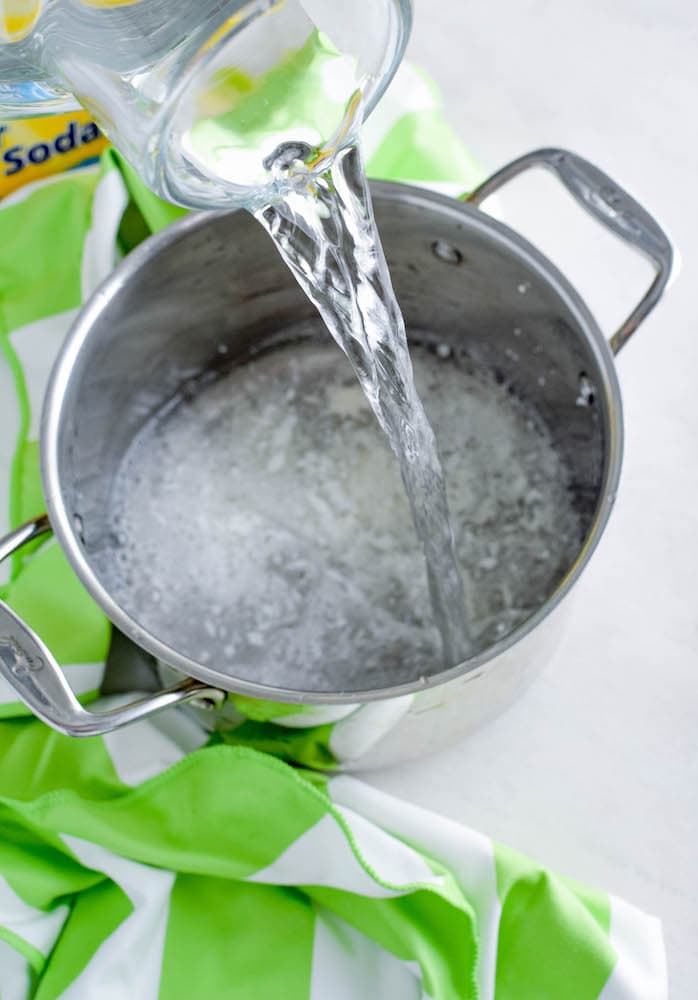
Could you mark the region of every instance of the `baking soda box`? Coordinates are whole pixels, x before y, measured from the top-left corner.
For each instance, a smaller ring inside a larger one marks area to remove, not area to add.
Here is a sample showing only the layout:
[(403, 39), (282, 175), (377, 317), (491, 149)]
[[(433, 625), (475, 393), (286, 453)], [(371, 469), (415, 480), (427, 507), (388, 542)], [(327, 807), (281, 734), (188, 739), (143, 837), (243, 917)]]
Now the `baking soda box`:
[(0, 122), (0, 199), (26, 183), (67, 170), (83, 166), (96, 160), (108, 142), (86, 111), (78, 110), (65, 114), (20, 119), (4, 120)]

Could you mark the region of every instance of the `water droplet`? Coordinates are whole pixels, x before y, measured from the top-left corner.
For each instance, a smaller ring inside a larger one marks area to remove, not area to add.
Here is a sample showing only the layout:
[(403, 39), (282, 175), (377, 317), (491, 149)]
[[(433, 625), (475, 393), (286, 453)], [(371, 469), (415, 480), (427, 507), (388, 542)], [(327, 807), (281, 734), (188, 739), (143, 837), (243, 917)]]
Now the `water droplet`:
[(441, 359), (447, 359), (452, 356), (452, 349), (450, 345), (443, 343), (439, 343), (436, 348), (436, 352), (437, 356)]
[(227, 354), (229, 349), (227, 345), (222, 343), (217, 346), (217, 353), (221, 355), (223, 355)]
[(82, 517), (77, 512), (73, 516), (73, 522), (76, 533), (81, 541), (84, 541), (83, 530), (84, 532), (84, 525)]
[(513, 331), (513, 335), (516, 337), (520, 337), (522, 334), (522, 329), (519, 327), (514, 327)]
[(542, 387), (546, 385), (546, 381), (545, 377), (541, 375), (537, 379), (537, 384)]
[(526, 281), (522, 281), (517, 286), (517, 291), (522, 295), (527, 293), (531, 286), (530, 282)]

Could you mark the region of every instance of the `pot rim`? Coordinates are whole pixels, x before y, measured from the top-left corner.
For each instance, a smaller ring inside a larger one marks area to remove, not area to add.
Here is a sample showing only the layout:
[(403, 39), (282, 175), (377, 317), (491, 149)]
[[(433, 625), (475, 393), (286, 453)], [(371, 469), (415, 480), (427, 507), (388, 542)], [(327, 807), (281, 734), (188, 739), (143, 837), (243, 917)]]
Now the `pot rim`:
[(135, 273), (162, 250), (215, 219), (231, 213), (221, 210), (187, 215), (143, 242), (108, 276), (82, 308), (69, 331), (52, 370), (42, 412), (40, 442), (41, 475), (50, 522), (61, 547), (75, 573), (111, 622), (140, 647), (184, 674), (213, 687), (245, 696), (286, 703), (321, 705), (367, 702), (402, 696), (440, 686), (461, 677), (474, 679), (495, 663), (502, 653), (513, 648), (553, 612), (574, 587), (600, 540), (610, 516), (620, 477), (623, 448), (623, 428), (621, 395), (612, 352), (593, 315), (568, 279), (536, 248), (514, 230), (467, 203), (420, 187), (394, 182), (370, 182), (373, 200), (405, 201), (427, 209), (437, 208), (467, 219), (468, 225), (523, 259), (558, 294), (577, 321), (594, 356), (600, 378), (598, 398), (602, 402), (606, 434), (603, 475), (599, 502), (587, 535), (574, 562), (549, 598), (511, 633), (464, 662), (421, 679), (384, 688), (343, 691), (310, 691), (282, 688), (230, 676), (183, 655), (147, 631), (114, 600), (93, 571), (76, 534), (73, 518), (63, 502), (58, 454), (62, 409), (69, 382), (80, 369), (81, 355), (94, 321)]

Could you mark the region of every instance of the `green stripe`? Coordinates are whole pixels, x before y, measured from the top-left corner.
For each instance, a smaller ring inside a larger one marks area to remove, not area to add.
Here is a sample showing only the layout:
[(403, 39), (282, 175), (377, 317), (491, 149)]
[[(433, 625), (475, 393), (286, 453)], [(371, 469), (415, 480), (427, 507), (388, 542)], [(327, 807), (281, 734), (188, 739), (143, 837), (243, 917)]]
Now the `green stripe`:
[(250, 719), (235, 728), (213, 734), (210, 741), (211, 745), (222, 743), (232, 745), (249, 747), (291, 763), (297, 763), (306, 767), (323, 770), (331, 770), (336, 768), (337, 762), (329, 747), (333, 724), (303, 727), (286, 727), (272, 723), (258, 722)]
[(606, 935), (607, 922), (605, 914), (608, 904), (588, 890), (578, 896), (572, 885), (539, 868), (529, 859), (501, 845), (494, 845), (498, 892), (502, 905), (499, 932), (496, 977), (496, 1000), (596, 1000), (612, 970), (616, 955)]
[(607, 894), (591, 888), (573, 879), (557, 875), (559, 880), (586, 908), (606, 935), (610, 934), (611, 916), (610, 900)]
[[(22, 369), (9, 338), (10, 333), (23, 325), (77, 306), (81, 298), (80, 282), (82, 246), (89, 223), (93, 192), (97, 176), (96, 171), (86, 171), (34, 191), (20, 203), (3, 207), (2, 214), (5, 238), (0, 241), (0, 347), (6, 358), (14, 379), (19, 409), (20, 423), (10, 480), (10, 516), (12, 527), (26, 520), (26, 501), (35, 502), (40, 485), (37, 477), (27, 494), (32, 465), (31, 450), (27, 440), (31, 417), (28, 394)], [(25, 552), (13, 556), (11, 578), (16, 578), (22, 568)]]
[(0, 926), (0, 940), (4, 941), (23, 956), (36, 974), (40, 975), (44, 968), (46, 960), (44, 955), (32, 944), (8, 928)]
[[(75, 307), (81, 302), (81, 265), (83, 240), (90, 223), (92, 199), (98, 172), (88, 170), (34, 191), (20, 203), (3, 207), (2, 216), (5, 237), (0, 242), (0, 347), (6, 358), (14, 378), (20, 415), (20, 425), (10, 481), (10, 516), (13, 527), (24, 521), (26, 480), (25, 471), (27, 437), (30, 424), (29, 399), (21, 366), (9, 340), (10, 333), (21, 326)], [(13, 557), (12, 578), (17, 576), (23, 563), (23, 553)]]
[[(42, 512), (44, 505), (40, 476), (38, 442), (27, 440), (31, 417), (29, 399), (24, 374), (9, 337), (10, 331), (20, 325), (80, 304), (80, 276), (83, 240), (91, 218), (93, 193), (98, 174), (94, 171), (35, 191), (23, 203), (3, 209), (2, 220), (12, 238), (0, 241), (0, 285), (2, 289), (0, 345), (13, 374), (20, 413), (20, 424), (10, 477), (10, 519), (13, 527)], [(40, 539), (13, 556), (9, 585), (2, 588), (2, 597), (39, 633), (59, 661), (65, 663), (98, 662), (107, 656), (111, 627), (82, 587), (56, 546), (45, 547), (45, 539)], [(36, 282), (36, 273), (42, 274), (42, 282)], [(2, 716), (9, 714), (6, 706), (2, 706)], [(42, 552), (31, 558), (37, 548)]]
[[(26, 424), (24, 413), (22, 417), (22, 425), (13, 462), (11, 479), (13, 496), (11, 518), (13, 527), (23, 523), (43, 513), (46, 507), (41, 483), (39, 449), (39, 442), (26, 439), (30, 418), (29, 404), (27, 399), (26, 408)], [(40, 536), (32, 542), (26, 544), (13, 556), (15, 578), (33, 553), (47, 543), (47, 536)], [(26, 388), (22, 377), (22, 388), (26, 397)]]
[(34, 715), (22, 701), (12, 701), (0, 703), (0, 720), (24, 716), (28, 717)]
[(239, 998), (244, 1000), (305, 1000), (309, 998), (314, 928), (314, 912), (309, 900), (297, 890), (209, 877), (179, 875), (172, 890), (159, 996), (160, 1000), (191, 1000), (195, 998)]
[[(9, 483), (9, 515), (12, 529), (22, 523), (21, 515), (22, 505), (22, 471), (24, 456), (24, 445), (27, 438), (31, 417), (28, 393), (22, 369), (16, 354), (10, 343), (4, 308), (4, 296), (0, 295), (0, 350), (5, 356), (14, 380), (19, 412), (19, 424)], [(12, 556), (10, 580), (13, 580), (19, 572), (24, 558), (20, 552)], [(1, 587), (0, 596), (5, 597), (8, 588)]]
[[(90, 888), (82, 891), (74, 899), (71, 912), (50, 956), (33, 1000), (56, 1000), (75, 980), (90, 962), (99, 947), (133, 911), (133, 905), (123, 891), (111, 881), (102, 877), (102, 881)], [(129, 962), (129, 955), (123, 955), (124, 962)], [(139, 1000), (135, 997), (129, 1000)]]
[[(35, 440), (26, 440), (22, 449), (20, 466), (19, 497), (19, 524), (44, 513), (46, 507), (41, 483), (39, 442)], [(30, 546), (25, 546), (23, 550), (25, 557), (31, 550)]]
[(74, 894), (90, 888), (102, 880), (103, 876), (83, 867), (74, 859), (59, 836), (48, 832), (27, 821), (5, 806), (0, 805), (0, 872), (17, 895), (27, 904), (39, 910), (49, 911)]
[(418, 181), (422, 183), (448, 182), (470, 187), (484, 179), (484, 171), (465, 150), (453, 129), (443, 119), (439, 110), (407, 112), (393, 125), (367, 163), (367, 172), (372, 177), (389, 180), (401, 179)]
[(96, 170), (85, 170), (33, 192), (22, 202), (4, 207), (1, 216), (6, 238), (0, 241), (0, 285), (3, 295), (3, 309), (6, 329), (13, 330), (32, 322), (77, 307), (81, 300), (81, 266), (84, 237), (90, 225), (93, 194), (99, 176)]
[(240, 714), (254, 721), (266, 723), (287, 716), (291, 716), (313, 711), (313, 706), (307, 705), (283, 703), (255, 698), (232, 693), (227, 696)]
[[(417, 961), (421, 967), (425, 989), (434, 1000), (477, 1000), (478, 992), (476, 977), (478, 947), (474, 912), (463, 895), (457, 903), (448, 899), (435, 888), (417, 890), (407, 895), (388, 899), (369, 899), (339, 890), (312, 887), (305, 890), (312, 899), (329, 909), (402, 961)], [(563, 993), (556, 1000), (568, 999)]]
[[(440, 883), (404, 886), (409, 892), (394, 898), (382, 899), (369, 898), (333, 888), (303, 887), (312, 900), (329, 909), (402, 961), (416, 961), (421, 968), (425, 989), (436, 1000), (477, 1000), (479, 993), (476, 970), (479, 959), (479, 945), (476, 915), (470, 903), (450, 871), (439, 862), (420, 852), (434, 874), (440, 877)], [(332, 812), (337, 824), (341, 826), (358, 861), (379, 885), (388, 888), (400, 888), (389, 884), (364, 859), (344, 815), (333, 807)]]
[(6, 720), (0, 727), (0, 759), (3, 765), (0, 771), (0, 794), (4, 800), (20, 803), (45, 796), (49, 793), (70, 788), (89, 789), (92, 795), (104, 799), (115, 798), (127, 788), (119, 779), (104, 742), (100, 737), (90, 737), (80, 740), (59, 734), (36, 719)]
[(122, 222), (120, 236), (125, 253), (150, 235), (159, 231), (177, 219), (189, 213), (186, 209), (169, 203), (160, 198), (147, 188), (134, 169), (114, 149), (108, 149), (103, 155), (103, 162), (109, 162), (120, 172), (130, 198), (129, 215)]
[[(120, 792), (96, 774), (83, 777), (77, 759), (72, 776), (56, 777), (55, 789), (39, 795), (33, 787), (25, 794), (19, 780), (9, 779), (3, 767), (0, 784), (0, 799), (28, 823), (39, 825), (48, 832), (74, 834), (131, 859), (175, 871), (218, 875), (227, 878), (243, 878), (270, 864), (289, 845), (330, 810), (326, 796), (303, 780), (297, 772), (275, 759), (244, 748), (220, 746), (198, 750), (164, 772), (136, 787)], [(47, 768), (53, 768), (53, 750), (47, 750)], [(29, 726), (22, 719), (0, 726)], [(84, 747), (86, 740), (73, 741), (75, 748)], [(9, 785), (14, 795), (6, 793)]]

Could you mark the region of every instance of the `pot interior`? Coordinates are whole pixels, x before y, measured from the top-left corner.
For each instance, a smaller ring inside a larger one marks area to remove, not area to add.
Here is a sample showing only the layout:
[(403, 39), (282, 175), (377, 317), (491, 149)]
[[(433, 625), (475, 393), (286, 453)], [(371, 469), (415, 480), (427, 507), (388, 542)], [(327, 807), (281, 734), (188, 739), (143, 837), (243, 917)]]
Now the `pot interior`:
[[(101, 302), (84, 313), (74, 330), (71, 366), (57, 413), (55, 455), (58, 496), (53, 498), (58, 534), (80, 575), (116, 624), (145, 647), (173, 665), (234, 690), (238, 681), (312, 693), (365, 693), (435, 678), (443, 671), (419, 588), (405, 597), (423, 626), (424, 642), (416, 641), (419, 629), (386, 652), (373, 635), (368, 646), (377, 653), (373, 660), (360, 645), (356, 627), (341, 623), (320, 654), (325, 668), (297, 677), (281, 663), (279, 651), (264, 647), (258, 658), (237, 655), (228, 635), (184, 649), (154, 610), (176, 574), (180, 590), (168, 613), (174, 620), (190, 619), (205, 627), (203, 607), (226, 602), (213, 578), (206, 594), (206, 565), (194, 565), (178, 529), (170, 531), (170, 562), (150, 560), (157, 570), (150, 579), (127, 582), (128, 570), (118, 579), (120, 537), (112, 516), (125, 469), (138, 476), (138, 443), (151, 419), (211, 393), (261, 367), (291, 365), (303, 375), (305, 394), (328, 383), (327, 358), (333, 352), (346, 364), (260, 226), (244, 212), (190, 219), (129, 258), (112, 280)], [(475, 210), (397, 185), (377, 185), (374, 194), (376, 217), (410, 339), (423, 354), (425, 370), (439, 358), (457, 367), (464, 377), (488, 379), (493, 392), (509, 395), (539, 425), (564, 471), (566, 495), (574, 522), (561, 513), (557, 534), (566, 538), (543, 573), (524, 566), (533, 592), (526, 617), (533, 620), (562, 593), (597, 527), (610, 477), (618, 420), (610, 355), (582, 304), (555, 271), (522, 241)], [(507, 632), (485, 631), (473, 664), (513, 641), (531, 624), (518, 619)], [(202, 537), (220, 534), (221, 524), (198, 519), (195, 489), (188, 499), (190, 519)], [(148, 508), (149, 482), (131, 502), (144, 506), (144, 546), (159, 511)], [(467, 449), (469, 428), (450, 427), (449, 450)], [(309, 500), (306, 517), (314, 532), (322, 515)], [(232, 635), (237, 632), (236, 611), (224, 609)], [(186, 491), (187, 481), (173, 479), (172, 488)], [(411, 564), (402, 573), (406, 581), (415, 576)], [(185, 453), (161, 461), (185, 462)], [(283, 385), (286, 374), (282, 370), (273, 386)], [(308, 351), (317, 359), (315, 376)]]

